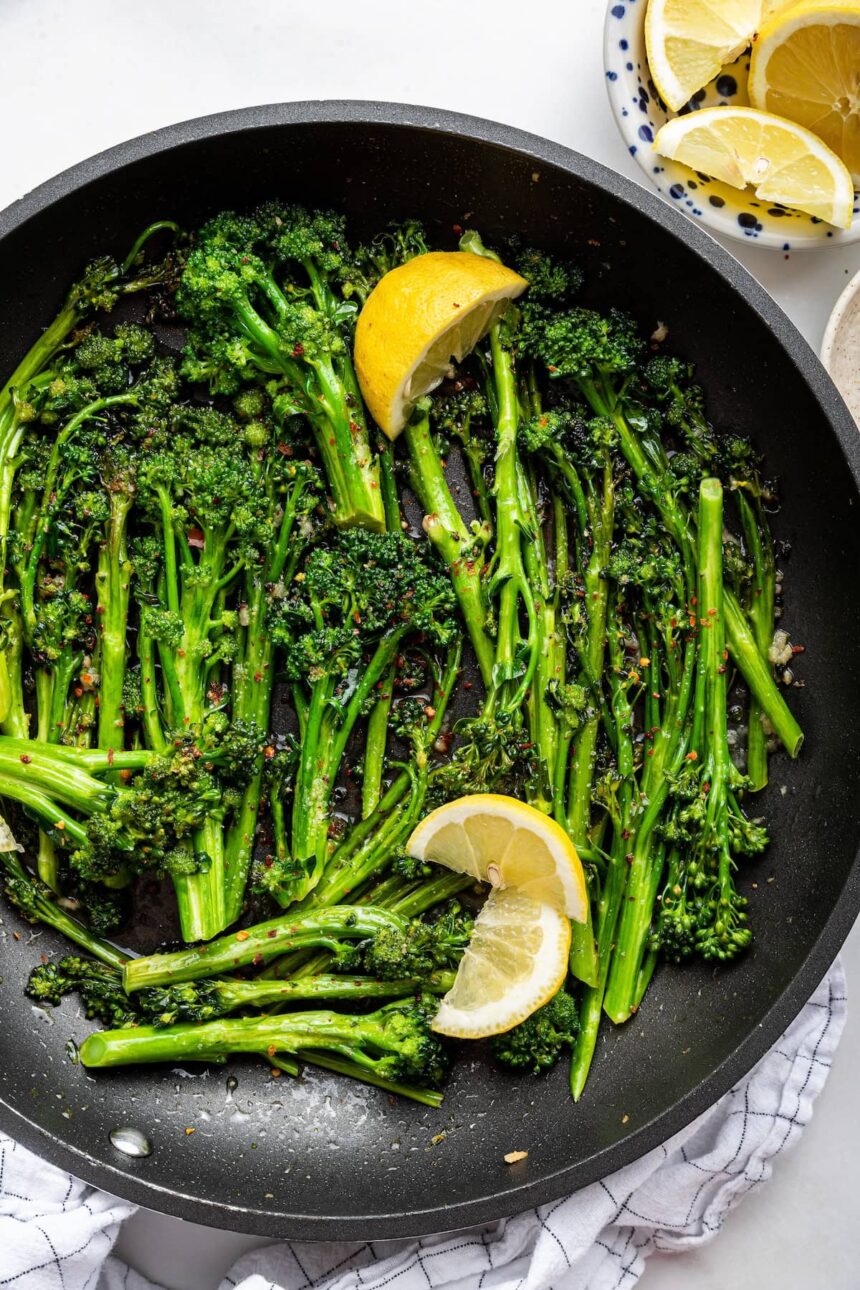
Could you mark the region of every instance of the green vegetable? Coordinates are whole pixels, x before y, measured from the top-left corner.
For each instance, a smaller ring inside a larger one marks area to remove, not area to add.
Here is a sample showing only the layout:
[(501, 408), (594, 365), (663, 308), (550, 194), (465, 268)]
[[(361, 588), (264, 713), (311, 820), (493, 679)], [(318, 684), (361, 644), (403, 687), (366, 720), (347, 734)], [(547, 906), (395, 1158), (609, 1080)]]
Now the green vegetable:
[[(458, 901), (474, 880), (408, 856), (408, 837), (429, 809), (469, 793), (510, 793), (557, 820), (582, 857), (588, 917), (573, 927), (569, 981), (551, 1002), (491, 1044), (499, 1063), (537, 1074), (571, 1048), (570, 1091), (582, 1097), (605, 1018), (619, 1025), (637, 1013), (659, 958), (728, 963), (752, 941), (751, 919), (736, 874), (768, 845), (766, 823), (747, 812), (748, 794), (767, 784), (770, 737), (797, 756), (803, 736), (776, 683), (771, 658), (779, 583), (769, 519), (777, 491), (749, 442), (714, 426), (691, 365), (645, 344), (628, 315), (579, 305), (579, 269), (533, 248), (508, 248), (530, 287), (417, 408), (397, 443), (374, 443), (350, 356), (357, 313), (382, 274), (432, 247), (420, 225), (407, 221), (356, 247), (339, 215), (270, 203), (248, 214), (220, 213), (160, 262), (142, 263), (150, 238), (173, 224), (146, 229), (123, 264), (96, 261), (0, 392), (0, 800), (36, 872), (12, 850), (0, 854), (5, 894), (25, 919), (53, 928), (80, 951), (35, 967), (27, 990), (45, 1005), (77, 992), (85, 1014), (109, 1026), (83, 1043), (85, 1065), (220, 1059), (246, 1051), (293, 1075), (303, 1060), (438, 1107), (444, 1055), (430, 1025), (471, 937), (474, 911)], [(137, 914), (146, 874), (168, 875), (176, 890), (182, 945), (134, 959), (106, 939)], [(746, 774), (727, 702), (733, 665), (750, 692)], [(145, 292), (137, 322), (104, 315), (129, 293)], [(181, 361), (161, 342), (177, 319), (187, 325)], [(270, 908), (243, 928), (247, 893)], [(496, 256), (469, 230), (460, 249)], [(295, 1011), (336, 999), (342, 1011)], [(458, 455), (469, 487), (454, 486)], [(367, 1000), (394, 1000), (367, 1016)]]
[(367, 1016), (345, 1015), (330, 1011), (291, 1013), (272, 1017), (214, 1021), (201, 1024), (181, 1024), (164, 1028), (144, 1027), (97, 1032), (86, 1039), (80, 1049), (81, 1064), (91, 1069), (141, 1063), (210, 1060), (240, 1052), (272, 1056), (283, 1053), (314, 1059), (314, 1053), (331, 1053), (347, 1060), (358, 1078), (369, 1076), (401, 1085), (397, 1091), (410, 1094), (408, 1081), (417, 1080), (421, 1084), (438, 1085), (446, 1065), (443, 1048), (429, 1028), (426, 1010), (420, 1000), (394, 1002)]
[(563, 988), (546, 1004), (510, 1031), (494, 1037), (492, 1044), (493, 1057), (501, 1064), (516, 1070), (527, 1070), (537, 1075), (553, 1067), (559, 1059), (564, 1049), (574, 1044), (579, 1028), (578, 1010), (575, 999)]

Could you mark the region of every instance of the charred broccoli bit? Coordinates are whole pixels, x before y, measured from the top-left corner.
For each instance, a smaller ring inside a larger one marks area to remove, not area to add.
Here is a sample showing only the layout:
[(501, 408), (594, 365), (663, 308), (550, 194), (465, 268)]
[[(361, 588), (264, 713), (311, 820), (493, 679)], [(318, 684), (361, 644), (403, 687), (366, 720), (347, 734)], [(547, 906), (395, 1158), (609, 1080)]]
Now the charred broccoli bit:
[(269, 626), (274, 640), (282, 648), (288, 677), (302, 688), (305, 717), (300, 760), (294, 789), (292, 819), (292, 856), (301, 873), (277, 895), (283, 904), (305, 897), (321, 880), (328, 856), (328, 825), (331, 797), (350, 736), (360, 716), (367, 715), (376, 687), (411, 637), (420, 636), (427, 646), (445, 647), (456, 637), (455, 602), (447, 580), (429, 563), (421, 548), (403, 533), (375, 534), (358, 528), (337, 534), (330, 543), (316, 547), (309, 556), (290, 595), (275, 607)]
[(437, 1086), (444, 1075), (447, 1063), (445, 1051), (429, 1025), (428, 1017), (435, 1010), (436, 1002), (419, 1000), (395, 1001), (368, 1015), (346, 1015), (331, 1011), (295, 1012), (277, 1016), (213, 1021), (201, 1024), (179, 1024), (162, 1028), (148, 1026), (99, 1032), (89, 1036), (81, 1047), (81, 1061), (87, 1068), (103, 1068), (140, 1063), (212, 1060), (243, 1052), (272, 1057), (280, 1053), (294, 1054), (314, 1061), (314, 1054), (330, 1052), (348, 1060), (356, 1077), (383, 1081), (410, 1097), (413, 1092), (409, 1081), (419, 1081), (416, 1092), (421, 1093), (421, 1085)]
[(379, 531), (385, 525), (377, 464), (373, 455), (351, 356), (351, 338), (358, 307), (343, 291), (352, 274), (352, 257), (340, 215), (269, 203), (247, 217), (225, 211), (202, 228), (187, 259), (177, 295), (178, 310), (191, 323), (184, 372), (193, 381), (205, 381), (214, 393), (234, 393), (248, 380), (265, 380), (273, 393), (276, 415), (283, 419), (299, 413), (309, 422), (333, 497), (335, 522), (341, 526), (360, 524)]
[(492, 1042), (492, 1052), (496, 1061), (515, 1070), (523, 1070), (538, 1074), (552, 1068), (560, 1058), (564, 1049), (574, 1047), (579, 1027), (578, 1013), (576, 1001), (563, 987), (550, 1001), (508, 1032), (495, 1036)]
[(107, 964), (70, 955), (56, 963), (51, 962), (37, 966), (31, 973), (26, 990), (30, 998), (40, 1003), (58, 1005), (64, 996), (70, 993), (78, 993), (87, 1019), (97, 1019), (113, 1029), (137, 1025), (142, 1017), (123, 990), (121, 972)]

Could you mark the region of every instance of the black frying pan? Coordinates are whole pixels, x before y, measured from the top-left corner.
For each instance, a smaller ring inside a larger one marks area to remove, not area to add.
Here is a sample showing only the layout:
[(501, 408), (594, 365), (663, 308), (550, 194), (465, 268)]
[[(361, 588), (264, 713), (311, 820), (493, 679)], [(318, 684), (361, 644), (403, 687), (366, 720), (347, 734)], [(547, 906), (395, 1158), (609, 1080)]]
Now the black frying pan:
[[(584, 1100), (576, 1107), (568, 1097), (564, 1064), (545, 1079), (505, 1077), (471, 1052), (457, 1062), (442, 1111), (430, 1111), (319, 1073), (275, 1082), (258, 1062), (186, 1072), (159, 1068), (88, 1075), (67, 1056), (67, 1041), (88, 1029), (69, 1003), (47, 1015), (31, 1008), (21, 990), (38, 953), (60, 949), (48, 932), (36, 938), (4, 908), (0, 957), (1, 1126), (33, 1150), (107, 1190), (185, 1218), (250, 1232), (307, 1239), (392, 1237), (447, 1229), (501, 1216), (569, 1192), (629, 1162), (691, 1121), (745, 1073), (791, 1021), (829, 966), (860, 907), (860, 738), (860, 495), (860, 436), (815, 356), (771, 299), (727, 252), (657, 197), (565, 148), (499, 125), (427, 109), (380, 104), (306, 103), (252, 109), (193, 121), (130, 142), (67, 171), (0, 215), (0, 370), (7, 371), (56, 310), (69, 281), (95, 252), (123, 252), (142, 225), (165, 216), (192, 224), (218, 208), (279, 196), (343, 207), (361, 231), (375, 231), (393, 217), (419, 216), (441, 241), (453, 244), (452, 224), (474, 223), (490, 241), (515, 232), (582, 261), (591, 299), (631, 309), (649, 331), (661, 320), (669, 327), (671, 348), (696, 362), (714, 419), (753, 436), (782, 482), (784, 501), (777, 535), (791, 543), (786, 621), (807, 650), (801, 669), (807, 684), (791, 696), (807, 738), (799, 763), (776, 757), (764, 807), (774, 823), (775, 842), (764, 858), (745, 870), (758, 940), (732, 970), (662, 968), (636, 1019), (603, 1037)], [(131, 1161), (111, 1147), (108, 1132), (120, 1124), (143, 1128), (155, 1144), (150, 1157)], [(502, 1157), (516, 1148), (528, 1150), (528, 1159), (510, 1168)]]

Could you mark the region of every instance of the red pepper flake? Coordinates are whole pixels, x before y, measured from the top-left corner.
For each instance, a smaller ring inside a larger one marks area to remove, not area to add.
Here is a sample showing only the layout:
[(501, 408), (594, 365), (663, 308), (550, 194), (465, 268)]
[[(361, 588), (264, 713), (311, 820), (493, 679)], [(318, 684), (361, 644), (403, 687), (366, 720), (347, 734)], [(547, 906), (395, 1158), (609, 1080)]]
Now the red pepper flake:
[(27, 754), (20, 754), (20, 761), (24, 764), (30, 764), (32, 760), (31, 756)]
[(792, 655), (797, 655), (805, 653), (806, 646), (802, 645), (795, 645), (791, 647), (791, 651)]
[(264, 962), (264, 958), (262, 954), (258, 952), (255, 955), (252, 961), (252, 965), (256, 967), (262, 966)]
[(121, 779), (125, 782), (130, 781), (132, 777), (132, 772), (128, 769), (122, 769), (119, 773)]
[(293, 456), (294, 451), (292, 447), (284, 443), (279, 443), (277, 449), (278, 453), (283, 456), (289, 458)]
[[(277, 929), (272, 928), (267, 933), (267, 938), (274, 938), (277, 934)], [(272, 860), (272, 857), (267, 857), (267, 860)]]
[(246, 930), (241, 930), (236, 933), (236, 940), (243, 942), (249, 939), (250, 933)]
[(270, 1067), (270, 1073), (272, 1078), (277, 1079), (281, 1077), (283, 1073), (281, 1069), (276, 1067)]
[(304, 346), (300, 343), (296, 343), (293, 348), (293, 357), (301, 357), (305, 354)]
[(696, 751), (692, 749), (686, 756), (686, 760), (693, 762), (697, 761), (698, 755)]
[(66, 826), (64, 820), (58, 820), (55, 824), (56, 828), (61, 831), (65, 829)]
[(205, 537), (203, 531), (198, 528), (193, 528), (188, 531), (187, 536), (188, 543), (190, 547), (198, 549), (203, 549), (205, 544)]
[(278, 1050), (276, 1045), (272, 1044), (267, 1049), (267, 1054), (271, 1057), (275, 1056)]
[(452, 225), (452, 231), (457, 237), (461, 236), (463, 232), (463, 227), (459, 224), (456, 223)]
[(275, 756), (276, 750), (273, 745), (267, 745), (264, 749), (264, 759), (269, 760)]

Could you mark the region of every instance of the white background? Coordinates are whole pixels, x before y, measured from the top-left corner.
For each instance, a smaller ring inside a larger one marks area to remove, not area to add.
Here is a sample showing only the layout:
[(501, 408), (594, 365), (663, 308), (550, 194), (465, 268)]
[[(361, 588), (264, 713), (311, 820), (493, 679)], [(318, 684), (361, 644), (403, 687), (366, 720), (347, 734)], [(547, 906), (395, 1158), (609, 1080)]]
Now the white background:
[[(0, 208), (69, 164), (131, 136), (183, 119), (224, 109), (285, 100), (329, 98), (386, 99), (449, 108), (507, 122), (566, 144), (640, 180), (615, 129), (604, 93), (601, 52), (604, 0), (473, 0), (469, 2), (385, 0), (134, 0), (0, 0), (0, 161)], [(744, 1203), (712, 1246), (692, 1255), (653, 1258), (641, 1284), (648, 1290), (723, 1290), (753, 1290), (777, 1286), (782, 1290), (855, 1290), (860, 1283), (860, 1238), (857, 1234), (860, 1133), (853, 1074), (860, 1062), (860, 1027), (850, 1021), (831, 1079), (799, 1149), (779, 1161), (773, 1182)], [(120, 1252), (141, 1271), (176, 1290), (209, 1290), (251, 1240), (141, 1213), (121, 1237)], [(792, 255), (728, 244), (787, 310), (816, 350), (830, 309), (849, 274), (860, 268), (860, 246)], [(850, 988), (860, 984), (860, 933), (856, 928), (845, 952)]]

